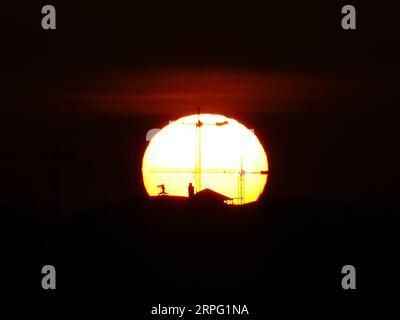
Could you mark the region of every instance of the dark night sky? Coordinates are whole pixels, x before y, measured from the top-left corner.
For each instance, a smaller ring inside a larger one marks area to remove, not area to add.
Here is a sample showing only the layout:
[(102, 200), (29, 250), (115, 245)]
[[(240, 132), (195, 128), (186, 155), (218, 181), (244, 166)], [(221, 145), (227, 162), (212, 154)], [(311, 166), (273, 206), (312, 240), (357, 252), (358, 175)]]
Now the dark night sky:
[(177, 4), (167, 1), (162, 4), (113, 1), (80, 2), (50, 1), (57, 8), (57, 31), (43, 31), (40, 26), (42, 1), (30, 1), (26, 4), (7, 4), (2, 12), (2, 86), (4, 93), (0, 131), (2, 154), (0, 201), (19, 201), (26, 198), (34, 199), (42, 209), (48, 207), (53, 193), (54, 160), (48, 155), (56, 146), (67, 155), (60, 162), (60, 202), (63, 208), (81, 208), (142, 194), (140, 164), (145, 145), (144, 137), (148, 129), (165, 125), (167, 121), (193, 112), (198, 104), (207, 112), (222, 113), (236, 118), (255, 130), (268, 152), (271, 168), (275, 171), (268, 186), (270, 194), (277, 197), (304, 197), (356, 202), (367, 201), (372, 192), (378, 202), (398, 206), (399, 155), (398, 146), (398, 78), (399, 64), (398, 33), (398, 12), (393, 4), (385, 1), (356, 2), (358, 30), (345, 32), (340, 26), (342, 1), (309, 1), (251, 2), (207, 4), (203, 2)]

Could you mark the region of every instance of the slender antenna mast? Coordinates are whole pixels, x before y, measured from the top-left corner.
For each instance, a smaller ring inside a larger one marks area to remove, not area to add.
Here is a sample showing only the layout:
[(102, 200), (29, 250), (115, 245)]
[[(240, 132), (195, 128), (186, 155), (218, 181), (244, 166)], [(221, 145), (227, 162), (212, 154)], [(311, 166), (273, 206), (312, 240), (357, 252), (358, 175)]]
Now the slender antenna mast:
[(201, 128), (203, 124), (200, 119), (200, 106), (199, 106), (197, 112), (198, 117), (196, 124), (196, 141), (197, 139), (195, 155), (196, 153), (195, 166), (195, 182), (196, 192), (197, 192), (201, 191), (202, 179), (202, 160), (201, 153), (202, 149), (201, 138)]
[(243, 167), (243, 155), (241, 155), (240, 160), (240, 169), (238, 179), (238, 196), (239, 204), (242, 205), (245, 203), (245, 175), (246, 173)]

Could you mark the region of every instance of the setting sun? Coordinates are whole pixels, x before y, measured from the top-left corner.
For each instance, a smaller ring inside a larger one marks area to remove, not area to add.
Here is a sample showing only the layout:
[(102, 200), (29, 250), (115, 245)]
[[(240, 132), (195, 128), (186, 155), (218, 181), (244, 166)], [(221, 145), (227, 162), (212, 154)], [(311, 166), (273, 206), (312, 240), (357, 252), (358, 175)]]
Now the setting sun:
[(242, 204), (256, 201), (266, 185), (268, 168), (267, 156), (260, 142), (254, 133), (236, 120), (221, 115), (207, 114), (200, 114), (183, 117), (169, 124), (159, 131), (151, 140), (144, 154), (142, 169), (144, 184), (149, 196), (165, 195), (176, 196), (188, 196), (188, 185), (192, 184), (196, 192), (208, 188), (232, 199), (227, 203)]

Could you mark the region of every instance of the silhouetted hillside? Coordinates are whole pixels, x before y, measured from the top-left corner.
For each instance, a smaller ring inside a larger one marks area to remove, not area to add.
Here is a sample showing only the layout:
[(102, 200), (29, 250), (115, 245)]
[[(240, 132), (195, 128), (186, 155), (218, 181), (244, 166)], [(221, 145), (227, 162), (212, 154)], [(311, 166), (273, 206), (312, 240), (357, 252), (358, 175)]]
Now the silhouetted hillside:
[(137, 198), (110, 204), (87, 212), (76, 212), (69, 217), (45, 221), (26, 212), (12, 212), (3, 208), (2, 213), (6, 250), (24, 276), (17, 280), (10, 278), (10, 287), (16, 280), (19, 285), (13, 289), (26, 288), (25, 294), (44, 293), (40, 289), (40, 266), (49, 262), (57, 267), (58, 284), (57, 296), (97, 297), (176, 298), (201, 297), (246, 298), (313, 296), (334, 296), (343, 294), (340, 284), (342, 265), (354, 264), (359, 272), (359, 295), (385, 294), (400, 279), (396, 276), (399, 236), (397, 230), (399, 219), (398, 211), (391, 209), (351, 206), (339, 203), (308, 200), (269, 200), (240, 207), (191, 202), (184, 198), (157, 197), (153, 199)]

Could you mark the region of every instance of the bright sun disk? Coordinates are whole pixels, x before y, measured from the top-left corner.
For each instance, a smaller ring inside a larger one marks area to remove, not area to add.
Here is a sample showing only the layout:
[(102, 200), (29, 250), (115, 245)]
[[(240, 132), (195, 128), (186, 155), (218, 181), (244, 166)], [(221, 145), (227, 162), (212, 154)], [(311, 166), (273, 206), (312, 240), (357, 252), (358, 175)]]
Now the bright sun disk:
[(221, 115), (207, 114), (202, 114), (183, 117), (169, 124), (159, 131), (151, 140), (144, 154), (142, 167), (143, 179), (146, 190), (151, 197), (160, 194), (160, 185), (164, 185), (166, 194), (177, 196), (188, 196), (188, 186), (190, 182), (195, 186), (196, 190), (208, 188), (233, 199), (232, 204), (248, 203), (256, 201), (266, 185), (267, 175), (260, 173), (268, 170), (268, 163), (266, 154), (260, 142), (254, 133), (236, 120)]

